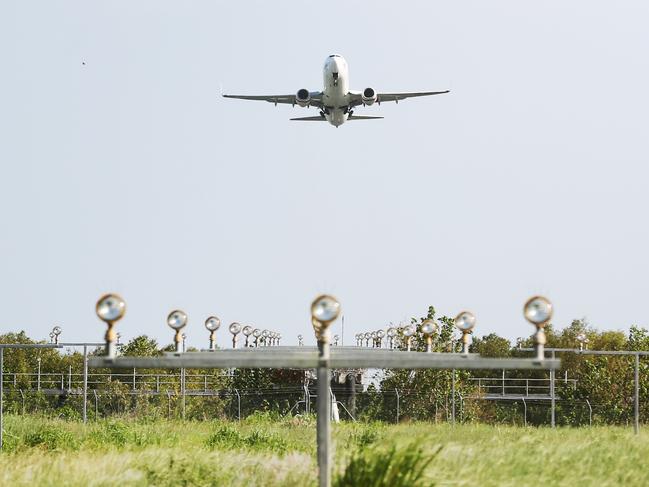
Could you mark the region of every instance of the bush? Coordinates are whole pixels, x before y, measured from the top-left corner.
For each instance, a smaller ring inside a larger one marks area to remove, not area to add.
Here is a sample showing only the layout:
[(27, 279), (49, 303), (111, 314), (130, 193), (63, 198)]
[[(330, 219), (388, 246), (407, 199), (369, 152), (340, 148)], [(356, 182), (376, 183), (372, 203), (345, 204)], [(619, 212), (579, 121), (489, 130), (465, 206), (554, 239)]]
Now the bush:
[(78, 445), (76, 440), (70, 432), (62, 429), (45, 426), (33, 432), (26, 435), (23, 440), (24, 444), (29, 447), (39, 447), (49, 451), (58, 451), (66, 449), (76, 449)]
[[(374, 449), (360, 453), (355, 453), (351, 458), (344, 471), (336, 477), (334, 483), (334, 487), (354, 487), (358, 486), (369, 487), (416, 487), (424, 485), (424, 471), (441, 449), (441, 447), (431, 455), (425, 455), (422, 450), (413, 445), (398, 450), (394, 447), (386, 451), (382, 451)], [(433, 485), (427, 481), (426, 485)]]

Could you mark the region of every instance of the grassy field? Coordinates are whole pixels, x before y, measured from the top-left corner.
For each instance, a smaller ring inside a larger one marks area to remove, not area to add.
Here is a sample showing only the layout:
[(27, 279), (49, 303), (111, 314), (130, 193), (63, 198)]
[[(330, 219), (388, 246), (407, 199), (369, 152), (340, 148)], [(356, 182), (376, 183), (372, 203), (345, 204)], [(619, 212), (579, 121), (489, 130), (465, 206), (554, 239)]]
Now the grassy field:
[[(0, 457), (0, 485), (23, 486), (134, 486), (157, 485), (307, 486), (316, 484), (315, 427), (313, 419), (272, 420), (264, 417), (253, 417), (240, 423), (206, 422), (111, 420), (87, 425), (42, 418), (9, 416), (5, 420), (5, 451)], [(644, 462), (649, 456), (649, 433), (634, 436), (632, 430), (613, 427), (599, 427), (575, 429), (523, 428), (517, 427), (415, 423), (396, 425), (346, 423), (334, 426), (337, 476), (341, 476), (353, 453), (356, 469), (375, 469), (386, 462), (385, 453), (394, 445), (399, 453), (423, 450), (422, 458), (411, 456), (410, 461), (429, 460), (419, 485), (463, 486), (486, 485), (649, 485), (649, 471)], [(374, 485), (394, 485), (394, 481), (383, 484), (365, 480), (363, 487)], [(353, 485), (361, 480), (343, 482), (342, 476), (338, 485)]]

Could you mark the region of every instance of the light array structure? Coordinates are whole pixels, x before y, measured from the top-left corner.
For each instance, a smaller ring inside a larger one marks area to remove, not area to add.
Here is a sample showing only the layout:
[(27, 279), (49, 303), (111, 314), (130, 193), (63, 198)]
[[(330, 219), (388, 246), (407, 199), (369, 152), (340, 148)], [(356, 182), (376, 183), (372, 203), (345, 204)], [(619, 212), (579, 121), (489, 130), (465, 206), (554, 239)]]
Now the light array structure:
[[(311, 303), (311, 319), (318, 347), (304, 347), (301, 334), (298, 347), (243, 348), (227, 350), (181, 352), (177, 346), (175, 352), (168, 352), (161, 356), (147, 357), (116, 356), (109, 352), (115, 349), (115, 333), (106, 333), (106, 356), (89, 358), (90, 367), (105, 368), (181, 369), (186, 368), (204, 369), (257, 368), (316, 370), (317, 382), (317, 454), (320, 487), (331, 487), (331, 440), (330, 436), (331, 408), (330, 383), (331, 369), (355, 369), (368, 368), (391, 369), (513, 369), (554, 370), (560, 366), (560, 360), (545, 359), (542, 352), (535, 358), (483, 358), (476, 354), (453, 354), (377, 349), (360, 349), (356, 347), (330, 347), (330, 326), (340, 314), (340, 304), (333, 296), (321, 295)], [(184, 313), (168, 319), (169, 325), (183, 323), (180, 328), (172, 326), (178, 335), (179, 329), (186, 324), (188, 318)], [(410, 348), (409, 340), (415, 332), (415, 326), (407, 325), (400, 331), (405, 338), (406, 348)], [(122, 316), (111, 312), (109, 316), (100, 316), (108, 325), (110, 331), (114, 322)], [(263, 333), (256, 334), (254, 329), (252, 335), (257, 339), (262, 337)], [(363, 333), (363, 340), (371, 339)], [(240, 329), (233, 334), (235, 338)], [(543, 345), (537, 341), (537, 347)]]

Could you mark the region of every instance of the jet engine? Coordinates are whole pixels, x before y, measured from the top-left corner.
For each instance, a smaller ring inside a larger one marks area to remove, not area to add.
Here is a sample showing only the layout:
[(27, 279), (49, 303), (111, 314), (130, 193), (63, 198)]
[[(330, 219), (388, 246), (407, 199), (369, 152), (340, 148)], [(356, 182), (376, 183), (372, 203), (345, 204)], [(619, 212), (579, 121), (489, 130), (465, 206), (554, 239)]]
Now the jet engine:
[(297, 91), (296, 96), (296, 103), (301, 107), (305, 107), (309, 105), (311, 100), (309, 91), (306, 89), (302, 88)]
[(370, 87), (366, 88), (365, 88), (362, 94), (362, 100), (363, 104), (369, 106), (373, 105), (376, 101), (377, 99), (377, 95), (374, 89)]

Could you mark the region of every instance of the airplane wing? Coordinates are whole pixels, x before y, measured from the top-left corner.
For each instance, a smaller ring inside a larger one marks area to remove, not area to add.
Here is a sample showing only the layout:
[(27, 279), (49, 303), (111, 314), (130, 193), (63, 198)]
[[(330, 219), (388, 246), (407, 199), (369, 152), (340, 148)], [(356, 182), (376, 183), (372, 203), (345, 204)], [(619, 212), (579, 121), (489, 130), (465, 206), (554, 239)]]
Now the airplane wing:
[[(295, 94), (285, 95), (235, 95), (223, 94), (222, 96), (226, 98), (230, 98), (248, 100), (265, 101), (276, 104), (285, 104), (296, 105), (297, 103)], [(309, 105), (322, 108), (322, 92), (310, 92), (310, 98)]]
[[(327, 121), (325, 117), (321, 116), (313, 116), (312, 117), (308, 117), (292, 118), (288, 120), (295, 121)], [(382, 119), (385, 117), (377, 116), (361, 116), (353, 115), (348, 118), (348, 121), (353, 120), (363, 120), (378, 119)]]
[[(435, 95), (449, 93), (449, 89), (444, 91), (415, 92), (391, 93), (377, 93), (377, 103), (388, 102), (393, 101), (397, 103), (399, 101), (407, 98), (418, 97)], [(357, 106), (363, 104), (361, 93), (351, 93), (352, 102), (349, 104), (352, 106)]]

